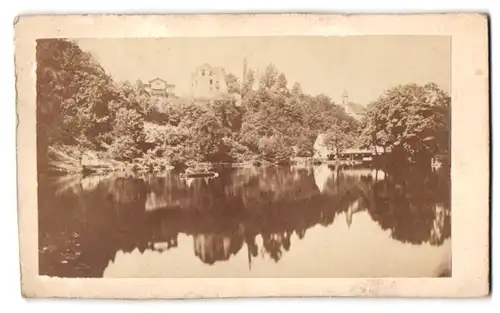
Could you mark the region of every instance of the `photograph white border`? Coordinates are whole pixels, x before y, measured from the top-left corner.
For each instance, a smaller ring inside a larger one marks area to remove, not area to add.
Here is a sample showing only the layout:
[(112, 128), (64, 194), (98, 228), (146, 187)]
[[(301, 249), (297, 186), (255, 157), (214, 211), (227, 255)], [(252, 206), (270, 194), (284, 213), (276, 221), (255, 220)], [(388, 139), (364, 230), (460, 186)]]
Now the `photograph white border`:
[[(18, 123), (17, 134), (18, 184), (18, 205), (22, 290), (24, 297), (124, 298), (139, 299), (164, 298), (291, 297), (363, 296), (368, 297), (394, 296), (401, 297), (479, 297), (489, 294), (489, 100), (488, 33), (487, 16), (478, 14), (345, 15), (319, 14), (203, 14), (199, 15), (87, 15), (21, 16), (15, 22), (15, 55)], [(36, 38), (103, 38), (277, 36), (356, 36), (361, 35), (427, 35), (450, 36), (452, 40), (452, 232), (452, 278), (250, 278), (173, 278), (165, 279), (51, 278), (38, 276), (38, 233), (36, 155), (36, 69), (35, 50)]]

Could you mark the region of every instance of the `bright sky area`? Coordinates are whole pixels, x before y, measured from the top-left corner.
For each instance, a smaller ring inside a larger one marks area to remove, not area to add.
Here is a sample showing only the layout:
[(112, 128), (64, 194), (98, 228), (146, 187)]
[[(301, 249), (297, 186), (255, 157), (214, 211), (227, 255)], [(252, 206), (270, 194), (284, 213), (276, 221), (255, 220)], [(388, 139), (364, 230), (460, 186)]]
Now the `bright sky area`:
[(243, 61), (246, 57), (249, 68), (262, 72), (268, 63), (272, 63), (287, 76), (289, 88), (295, 82), (299, 82), (304, 92), (315, 95), (321, 93), (326, 94), (336, 101), (340, 101), (344, 89), (348, 92), (350, 100), (365, 105), (374, 100), (387, 89), (400, 84), (434, 82), (447, 92), (451, 92), (451, 41), (449, 37), (441, 36), (360, 36), (338, 37), (289, 37), (182, 38), (152, 39), (80, 39), (76, 40), (82, 49), (92, 53), (108, 73), (117, 81), (129, 81), (134, 83), (139, 79), (145, 82), (157, 77), (176, 85), (175, 91), (179, 96), (189, 92), (190, 76), (196, 67), (204, 63), (222, 67), (241, 78), (243, 70)]

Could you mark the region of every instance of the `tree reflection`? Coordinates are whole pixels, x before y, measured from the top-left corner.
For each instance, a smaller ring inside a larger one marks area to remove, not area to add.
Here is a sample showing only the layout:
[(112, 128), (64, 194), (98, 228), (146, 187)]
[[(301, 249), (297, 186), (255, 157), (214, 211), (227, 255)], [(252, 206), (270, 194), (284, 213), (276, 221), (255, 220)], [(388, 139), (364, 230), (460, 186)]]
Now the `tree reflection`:
[(442, 244), (444, 240), (450, 236), (451, 229), (450, 198), (450, 189), (449, 182), (444, 174), (429, 175), (422, 178), (417, 172), (403, 172), (399, 171), (387, 175), (385, 179), (372, 184), (370, 190), (372, 202), (368, 210), (373, 219), (384, 229), (389, 230), (393, 238), (400, 241), (415, 244), (426, 242), (436, 245)]
[[(319, 166), (314, 168), (275, 167), (240, 169), (221, 168), (219, 177), (212, 179), (183, 180), (174, 172), (159, 176), (122, 177), (117, 176), (82, 178), (61, 178), (40, 177), (39, 187), (40, 274), (69, 277), (99, 277), (118, 251), (129, 252), (137, 248), (142, 252), (148, 249), (166, 251), (177, 247), (179, 234), (192, 235), (194, 255), (206, 264), (225, 261), (245, 249), (250, 269), (253, 258), (266, 255), (277, 263), (292, 247), (292, 242), (307, 237), (307, 230), (317, 225), (329, 226), (339, 214), (345, 214), (345, 223), (349, 226), (354, 223), (356, 213), (364, 211), (396, 240), (414, 244), (429, 243), (439, 246), (450, 234), (449, 177), (408, 175), (357, 168), (334, 168)], [(262, 237), (262, 246), (258, 245), (256, 239)]]
[(226, 236), (218, 234), (198, 234), (193, 236), (194, 238), (194, 247), (195, 255), (200, 258), (203, 262), (211, 265), (218, 261), (223, 261), (228, 260), (231, 256), (236, 254), (243, 247), (243, 241), (241, 236)]
[(262, 234), (263, 242), (263, 248), (275, 262), (279, 261), (284, 251), (289, 251), (291, 244), (291, 234), (288, 230), (282, 233)]

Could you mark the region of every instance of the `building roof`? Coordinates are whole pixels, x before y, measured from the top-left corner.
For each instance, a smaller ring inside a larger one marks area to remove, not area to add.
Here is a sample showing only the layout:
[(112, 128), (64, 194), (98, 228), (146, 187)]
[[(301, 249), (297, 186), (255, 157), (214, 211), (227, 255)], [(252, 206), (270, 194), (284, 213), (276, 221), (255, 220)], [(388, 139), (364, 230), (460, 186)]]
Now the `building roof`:
[(166, 81), (158, 77), (155, 78), (151, 80), (149, 80), (149, 83), (155, 82), (156, 81), (160, 81), (166, 83)]
[(225, 74), (225, 69), (222, 67), (216, 67), (212, 66), (207, 63), (205, 63), (197, 67), (194, 73), (191, 74), (194, 75), (195, 75), (195, 73), (202, 69), (211, 70), (213, 71), (221, 74)]
[(158, 77), (148, 81), (148, 84), (143, 84), (143, 86), (147, 87), (151, 87), (152, 83), (158, 81), (163, 82), (165, 84), (166, 88), (172, 88), (176, 86), (173, 84), (169, 84), (164, 80)]

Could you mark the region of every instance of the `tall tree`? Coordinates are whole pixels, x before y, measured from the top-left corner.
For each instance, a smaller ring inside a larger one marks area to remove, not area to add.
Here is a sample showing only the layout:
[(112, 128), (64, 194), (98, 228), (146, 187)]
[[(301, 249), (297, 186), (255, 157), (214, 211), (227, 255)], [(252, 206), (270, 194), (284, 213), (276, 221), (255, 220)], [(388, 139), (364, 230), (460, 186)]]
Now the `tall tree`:
[(235, 104), (235, 99), (222, 99), (220, 100), (216, 100), (212, 105), (212, 109), (215, 115), (218, 119), (222, 127), (226, 128), (228, 132), (236, 132), (240, 130), (241, 124), (241, 113), (238, 109)]
[(192, 133), (191, 144), (195, 149), (200, 161), (221, 161), (226, 155), (226, 148), (223, 141), (224, 135), (223, 128), (216, 117), (212, 112), (206, 112), (199, 117), (192, 126), (191, 135)]
[(240, 89), (241, 89), (240, 83), (238, 77), (232, 73), (227, 73), (225, 77), (226, 82), (228, 89), (228, 93), (240, 93)]
[(242, 93), (242, 97), (246, 95), (253, 90), (255, 82), (255, 73), (252, 69), (248, 69), (244, 82), (243, 87)]
[(287, 91), (287, 79), (284, 73), (280, 73), (280, 74), (276, 76), (275, 82), (273, 88), (274, 91), (277, 92), (283, 93)]
[(279, 74), (277, 68), (271, 63), (266, 67), (264, 72), (260, 78), (259, 83), (259, 88), (262, 89), (269, 89), (273, 88), (277, 80), (277, 78)]
[(294, 96), (300, 96), (302, 93), (302, 89), (300, 83), (296, 82), (295, 82), (292, 87), (292, 90), (291, 91)]
[(391, 155), (397, 159), (418, 163), (430, 168), (430, 159), (437, 153), (449, 150), (450, 108), (450, 96), (433, 83), (429, 83), (423, 86), (415, 84), (409, 84), (395, 87), (388, 90), (378, 99), (368, 107), (368, 111), (363, 124), (362, 134), (365, 139), (365, 144), (374, 145), (380, 145), (391, 150)]
[(48, 146), (61, 143), (94, 147), (98, 146), (100, 135), (110, 130), (111, 126), (109, 119), (108, 103), (120, 96), (111, 79), (94, 59), (91, 54), (83, 52), (74, 42), (62, 39), (42, 39), (37, 41), (36, 57), (37, 61), (37, 117), (38, 147), (40, 166), (44, 166)]
[(351, 146), (354, 138), (352, 136), (348, 131), (348, 125), (345, 121), (341, 123), (337, 123), (333, 125), (326, 133), (325, 138), (325, 144), (330, 148), (334, 150), (337, 157), (343, 151), (347, 148)]
[(140, 114), (135, 110), (122, 107), (118, 111), (115, 118), (112, 132), (113, 136), (113, 141), (108, 152), (110, 156), (116, 159), (127, 160), (131, 160), (141, 154), (140, 148), (145, 139), (144, 126), (143, 120)]

